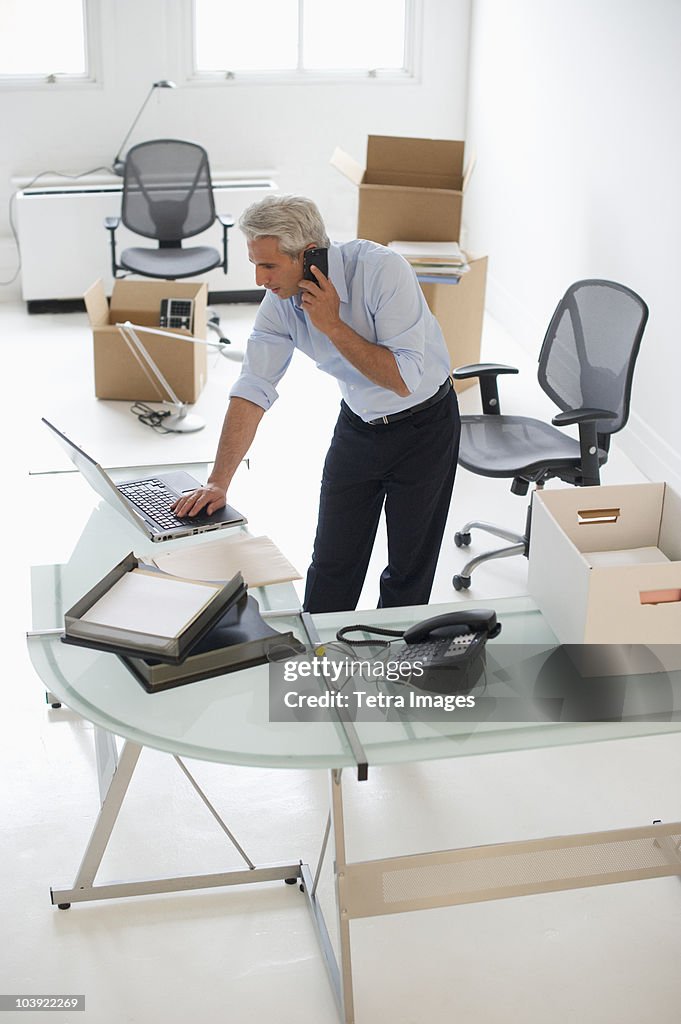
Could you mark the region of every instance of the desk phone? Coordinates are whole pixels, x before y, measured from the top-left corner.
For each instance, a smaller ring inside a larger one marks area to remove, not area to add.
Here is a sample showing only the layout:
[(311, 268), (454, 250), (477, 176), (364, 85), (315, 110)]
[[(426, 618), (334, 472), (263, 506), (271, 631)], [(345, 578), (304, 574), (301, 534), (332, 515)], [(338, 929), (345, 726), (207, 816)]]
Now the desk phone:
[(159, 322), (160, 327), (172, 329), (183, 328), (191, 331), (193, 319), (193, 300), (189, 299), (177, 299), (170, 298), (161, 300)]
[[(369, 626), (350, 626), (338, 631), (336, 639), (344, 639), (348, 632), (360, 630), (403, 639), (405, 647), (395, 649), (395, 658), (403, 664), (411, 664), (414, 670), (408, 682), (417, 688), (442, 693), (465, 693), (472, 689), (484, 668), (484, 650), (487, 640), (497, 636), (501, 631), (495, 612), (489, 609), (467, 609), (434, 616), (402, 632)], [(370, 646), (377, 641), (360, 640), (354, 642), (356, 646)]]

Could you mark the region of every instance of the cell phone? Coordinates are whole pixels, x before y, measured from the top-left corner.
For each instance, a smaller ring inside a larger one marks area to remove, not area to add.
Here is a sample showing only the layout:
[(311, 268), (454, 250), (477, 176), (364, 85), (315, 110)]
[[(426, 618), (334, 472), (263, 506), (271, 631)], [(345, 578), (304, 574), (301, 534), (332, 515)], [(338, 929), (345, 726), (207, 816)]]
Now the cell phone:
[(303, 256), (303, 279), (317, 283), (317, 279), (311, 271), (311, 266), (315, 266), (319, 268), (326, 278), (328, 275), (328, 248), (316, 247), (305, 250)]

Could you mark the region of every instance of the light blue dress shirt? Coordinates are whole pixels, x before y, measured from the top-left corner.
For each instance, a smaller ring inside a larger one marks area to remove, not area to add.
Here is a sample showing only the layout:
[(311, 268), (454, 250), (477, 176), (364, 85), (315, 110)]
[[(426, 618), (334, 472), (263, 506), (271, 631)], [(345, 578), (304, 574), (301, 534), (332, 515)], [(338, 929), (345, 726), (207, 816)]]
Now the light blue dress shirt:
[(276, 386), (286, 371), (296, 348), (314, 360), (318, 368), (338, 379), (344, 401), (356, 415), (367, 421), (407, 409), (431, 397), (450, 373), (450, 359), (439, 324), (429, 309), (412, 268), (400, 255), (385, 247), (366, 240), (355, 240), (329, 247), (329, 277), (340, 297), (340, 318), (365, 340), (387, 347), (394, 353), (400, 373), (411, 394), (403, 397), (372, 383), (343, 356), (326, 336), (315, 328), (300, 303), (300, 294), (283, 300), (267, 292), (259, 308), (248, 344), (241, 374), (230, 393), (230, 397), (242, 397), (267, 410), (278, 397)]

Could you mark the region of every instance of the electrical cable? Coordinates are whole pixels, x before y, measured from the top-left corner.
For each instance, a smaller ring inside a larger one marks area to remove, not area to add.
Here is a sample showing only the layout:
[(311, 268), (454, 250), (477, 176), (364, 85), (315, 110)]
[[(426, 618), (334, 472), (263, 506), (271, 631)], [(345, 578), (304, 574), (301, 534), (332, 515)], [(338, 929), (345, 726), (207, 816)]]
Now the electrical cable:
[(145, 403), (138, 400), (130, 406), (130, 411), (137, 416), (138, 420), (145, 425), (150, 427), (159, 433), (166, 434), (175, 432), (167, 429), (163, 425), (163, 420), (172, 414), (170, 410), (162, 411), (154, 409)]
[[(380, 636), (384, 636), (399, 639), (403, 637), (405, 631), (401, 631), (358, 624), (344, 627), (336, 632), (336, 640), (343, 641), (349, 632), (360, 631), (367, 633), (374, 633)], [(392, 641), (376, 640), (346, 640), (344, 641), (354, 647), (358, 647), (377, 646), (388, 647)]]
[(14, 219), (14, 206), (16, 197), (18, 193), (32, 187), (40, 178), (50, 175), (71, 180), (77, 180), (99, 171), (108, 171), (113, 173), (112, 168), (107, 166), (100, 166), (77, 174), (69, 174), (64, 172), (49, 170), (41, 172), (25, 185), (15, 190), (10, 196), (8, 210), (9, 224), (17, 251), (18, 263), (16, 271), (9, 280), (0, 280), (0, 286), (8, 286), (14, 283), (19, 276), (22, 266), (21, 252), (18, 235)]

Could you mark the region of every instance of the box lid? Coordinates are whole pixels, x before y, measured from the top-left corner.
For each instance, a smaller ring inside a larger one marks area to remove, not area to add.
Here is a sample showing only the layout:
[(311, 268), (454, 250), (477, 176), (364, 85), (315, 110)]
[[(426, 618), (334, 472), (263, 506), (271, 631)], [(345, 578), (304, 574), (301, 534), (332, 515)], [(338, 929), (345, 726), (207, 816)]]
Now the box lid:
[(91, 327), (96, 327), (108, 324), (109, 320), (109, 307), (102, 280), (99, 279), (88, 288), (83, 297)]
[(331, 165), (357, 186), (361, 184), (364, 173), (364, 168), (352, 157), (339, 147), (336, 147), (330, 160)]
[(465, 145), (463, 141), (380, 136), (369, 136), (367, 146), (367, 160), (366, 169), (340, 147), (336, 147), (330, 161), (331, 165), (357, 186), (386, 185), (458, 191), (464, 191), (472, 172), (474, 161), (470, 161), (468, 168), (464, 171), (464, 153)]
[(463, 183), (464, 141), (386, 136), (369, 136), (367, 146), (367, 163), (364, 184), (396, 184), (406, 186), (461, 190)]

